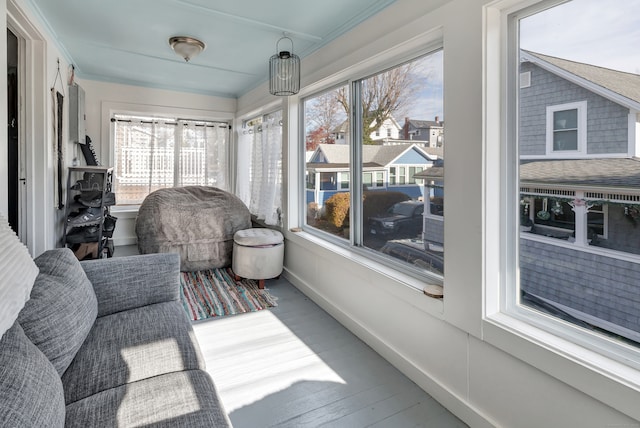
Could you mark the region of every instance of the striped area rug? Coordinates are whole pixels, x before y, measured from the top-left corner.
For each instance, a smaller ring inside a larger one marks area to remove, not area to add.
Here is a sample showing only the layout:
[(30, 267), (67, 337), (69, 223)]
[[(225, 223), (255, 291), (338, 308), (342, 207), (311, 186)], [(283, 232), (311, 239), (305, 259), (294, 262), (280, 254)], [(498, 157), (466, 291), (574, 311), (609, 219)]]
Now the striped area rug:
[(260, 290), (256, 281), (248, 279), (236, 281), (227, 269), (213, 269), (201, 271), (181, 273), (181, 297), (184, 307), (190, 318), (194, 321), (261, 310), (270, 307), (277, 306), (276, 300), (266, 289)]

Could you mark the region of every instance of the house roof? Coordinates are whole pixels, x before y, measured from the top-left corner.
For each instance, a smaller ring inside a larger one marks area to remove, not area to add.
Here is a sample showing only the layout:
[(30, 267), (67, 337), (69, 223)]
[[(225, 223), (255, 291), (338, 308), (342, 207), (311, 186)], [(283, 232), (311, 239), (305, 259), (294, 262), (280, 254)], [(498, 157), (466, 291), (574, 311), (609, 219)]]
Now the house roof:
[(440, 166), (435, 166), (426, 168), (422, 171), (413, 175), (414, 178), (418, 178), (430, 180), (442, 180), (444, 177), (444, 167)]
[(640, 104), (640, 75), (631, 73), (623, 72), (584, 63), (577, 62), (533, 52), (523, 50), (523, 58), (543, 67), (543, 64), (536, 60), (541, 60), (547, 65), (546, 69), (553, 72), (554, 70), (549, 68), (548, 64), (594, 84), (623, 97), (637, 104)]
[(409, 124), (415, 128), (423, 129), (433, 127), (443, 127), (445, 122), (441, 121), (437, 121), (439, 122), (434, 121), (424, 120), (417, 120), (409, 119)]
[[(362, 149), (363, 164), (366, 166), (386, 166), (392, 162), (401, 155), (413, 147), (429, 158), (437, 157), (438, 149), (432, 149), (425, 148), (412, 144), (393, 144), (391, 145), (364, 145)], [(326, 166), (327, 164), (340, 165), (349, 163), (349, 146), (341, 144), (320, 144), (317, 149), (323, 153), (327, 163), (314, 163), (318, 166), (321, 165)], [(442, 149), (438, 150), (442, 152)]]
[(535, 184), (560, 185), (565, 187), (588, 186), (600, 188), (617, 188), (632, 189), (636, 192), (640, 192), (640, 158), (610, 158), (606, 159), (553, 160), (521, 161), (520, 172), (520, 180), (522, 184)]

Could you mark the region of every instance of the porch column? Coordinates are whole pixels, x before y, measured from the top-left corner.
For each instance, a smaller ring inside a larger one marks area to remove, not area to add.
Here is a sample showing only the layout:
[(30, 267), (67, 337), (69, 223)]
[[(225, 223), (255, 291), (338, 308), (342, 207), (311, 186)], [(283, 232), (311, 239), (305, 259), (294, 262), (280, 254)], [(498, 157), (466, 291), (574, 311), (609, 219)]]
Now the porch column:
[(583, 198), (583, 192), (576, 192), (575, 199), (568, 204), (572, 206), (572, 209), (575, 214), (575, 245), (588, 246), (588, 232), (587, 228), (588, 224), (587, 217), (588, 212), (592, 205), (587, 203)]

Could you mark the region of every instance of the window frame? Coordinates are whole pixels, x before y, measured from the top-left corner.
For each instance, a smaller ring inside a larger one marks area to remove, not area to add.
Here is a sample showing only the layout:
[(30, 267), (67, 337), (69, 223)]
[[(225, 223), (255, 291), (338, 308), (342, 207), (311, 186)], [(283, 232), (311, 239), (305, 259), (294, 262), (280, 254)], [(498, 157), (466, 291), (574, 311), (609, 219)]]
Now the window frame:
[(640, 384), (640, 371), (637, 366), (640, 356), (638, 350), (582, 330), (525, 307), (517, 307), (517, 253), (519, 245), (518, 217), (519, 209), (518, 166), (517, 150), (508, 141), (517, 141), (517, 126), (513, 126), (518, 108), (517, 97), (519, 78), (517, 71), (519, 62), (516, 20), (562, 3), (562, 0), (498, 0), (483, 6), (484, 25), (483, 76), (483, 145), (484, 149), (483, 220), (483, 293), (482, 340), (575, 388), (628, 415), (639, 416), (636, 399)]
[[(232, 118), (217, 119), (194, 115), (194, 117), (184, 117), (188, 110), (178, 109), (157, 113), (163, 109), (152, 110), (142, 109), (139, 111), (120, 108), (109, 108), (103, 109), (103, 117), (107, 117), (108, 127), (108, 137), (109, 145), (107, 158), (108, 164), (115, 165), (116, 153), (116, 138), (115, 123), (119, 121), (126, 121), (133, 117), (137, 120), (148, 120), (162, 124), (164, 122), (170, 123), (178, 129), (187, 122), (200, 122), (217, 126), (226, 125), (227, 129), (227, 147), (226, 151), (225, 162), (229, 165), (231, 156), (229, 148), (233, 137), (231, 132), (232, 128)], [(183, 145), (184, 132), (175, 132), (174, 137), (173, 158), (173, 183), (171, 187), (182, 187), (181, 178), (179, 174), (180, 170), (180, 152)], [(115, 212), (122, 211), (137, 211), (142, 202), (136, 203), (118, 205), (114, 205), (111, 209)], [(231, 169), (227, 167), (226, 172), (225, 181), (227, 185), (227, 190), (231, 190), (231, 178), (232, 174)], [(125, 119), (117, 119), (121, 117)]]
[[(577, 155), (583, 155), (587, 153), (587, 100), (582, 101), (552, 105), (546, 106), (546, 152), (547, 156), (558, 157), (574, 157)], [(577, 125), (576, 129), (577, 137), (577, 146), (575, 150), (554, 150), (554, 137), (557, 132), (566, 131), (562, 129), (555, 129), (554, 122), (554, 113), (562, 111), (569, 111), (576, 110), (577, 118)]]
[[(304, 193), (298, 196), (298, 223), (303, 231), (337, 246), (392, 269), (400, 275), (405, 275), (417, 281), (405, 281), (404, 284), (414, 289), (422, 290), (424, 282), (442, 285), (444, 281), (442, 276), (420, 269), (363, 246), (362, 232), (366, 222), (354, 222), (354, 218), (361, 218), (362, 205), (353, 203), (362, 199), (363, 176), (362, 152), (353, 141), (362, 141), (359, 106), (354, 100), (359, 99), (361, 82), (375, 75), (435, 53), (445, 50), (441, 31), (437, 31), (430, 35), (433, 39), (410, 51), (373, 66), (367, 65), (357, 69), (349, 69), (335, 77), (335, 81), (320, 86), (303, 89), (297, 99), (298, 118), (299, 122), (298, 137), (300, 141), (304, 141), (305, 118), (304, 105), (307, 100), (346, 85), (350, 93), (349, 97), (351, 114), (349, 127), (351, 187), (350, 226), (349, 237), (345, 240), (328, 232), (306, 225), (306, 200)], [(300, 163), (299, 180), (303, 180), (306, 163), (302, 149), (298, 158)], [(406, 170), (403, 176), (397, 171), (396, 177), (402, 177), (406, 180), (408, 165), (401, 165)], [(387, 171), (384, 178), (390, 180), (393, 175)], [(361, 165), (354, 169), (353, 165)], [(408, 185), (406, 183), (396, 185)]]

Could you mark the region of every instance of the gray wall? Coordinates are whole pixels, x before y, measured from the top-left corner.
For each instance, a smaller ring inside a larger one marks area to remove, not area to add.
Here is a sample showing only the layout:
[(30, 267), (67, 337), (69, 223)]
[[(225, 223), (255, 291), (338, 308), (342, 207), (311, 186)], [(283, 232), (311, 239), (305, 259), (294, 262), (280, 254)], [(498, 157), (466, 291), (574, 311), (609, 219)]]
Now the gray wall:
[(424, 217), (424, 240), (436, 243), (444, 244), (444, 222), (439, 220)]
[(627, 153), (628, 141), (628, 109), (570, 82), (531, 63), (526, 62), (521, 65), (521, 72), (531, 71), (531, 86), (520, 90), (520, 126), (519, 133), (520, 155), (545, 155), (546, 141), (546, 106), (587, 100), (587, 154)]
[(640, 314), (637, 309), (640, 305), (640, 297), (637, 292), (638, 280), (640, 276), (640, 264), (614, 258), (525, 239), (520, 239), (520, 272), (521, 288), (526, 291), (640, 333)]

